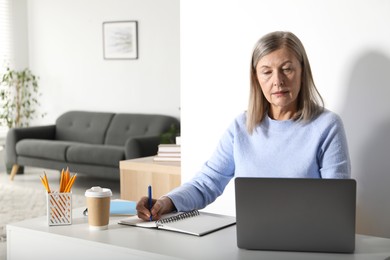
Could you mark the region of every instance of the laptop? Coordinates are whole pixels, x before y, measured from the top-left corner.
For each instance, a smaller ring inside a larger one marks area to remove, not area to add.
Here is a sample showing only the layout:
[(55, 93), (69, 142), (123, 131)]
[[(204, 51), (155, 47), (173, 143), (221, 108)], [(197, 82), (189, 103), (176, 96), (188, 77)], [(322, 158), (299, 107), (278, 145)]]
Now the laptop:
[(237, 244), (239, 248), (254, 250), (308, 251), (316, 252), (351, 253), (355, 250), (355, 224), (356, 202), (356, 181), (352, 179), (308, 179), (286, 178), (252, 178), (236, 177), (235, 182)]

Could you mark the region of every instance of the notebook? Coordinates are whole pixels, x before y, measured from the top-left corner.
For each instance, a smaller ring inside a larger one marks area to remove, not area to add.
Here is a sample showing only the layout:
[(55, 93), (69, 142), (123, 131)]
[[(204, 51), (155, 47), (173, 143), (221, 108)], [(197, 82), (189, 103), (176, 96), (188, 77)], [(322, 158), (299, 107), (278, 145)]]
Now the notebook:
[(146, 228), (154, 228), (178, 232), (198, 236), (202, 236), (215, 231), (226, 227), (235, 224), (236, 220), (235, 217), (216, 214), (204, 212), (195, 210), (188, 212), (183, 212), (167, 214), (163, 216), (160, 220), (156, 221), (145, 221), (141, 219), (136, 216), (129, 217), (119, 221), (119, 224), (129, 225), (134, 226)]
[[(110, 215), (119, 215), (117, 216), (124, 215), (135, 215), (137, 214), (136, 207), (136, 203), (135, 201), (123, 200), (119, 199), (115, 199), (110, 201)], [(84, 217), (85, 216), (88, 216), (88, 208), (86, 208), (83, 212)]]
[(237, 244), (239, 248), (258, 250), (275, 250), (298, 251), (353, 253), (355, 246), (355, 223), (356, 201), (356, 181), (352, 179), (296, 179), (274, 178), (235, 178), (237, 233)]

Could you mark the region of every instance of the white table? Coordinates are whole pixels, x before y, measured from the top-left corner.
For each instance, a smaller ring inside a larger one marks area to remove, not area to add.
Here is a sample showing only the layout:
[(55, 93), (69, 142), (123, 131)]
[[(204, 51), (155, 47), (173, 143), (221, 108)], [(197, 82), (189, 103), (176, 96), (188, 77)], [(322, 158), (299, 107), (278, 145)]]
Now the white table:
[(123, 217), (111, 217), (108, 230), (102, 231), (92, 231), (88, 230), (87, 218), (82, 215), (82, 208), (73, 210), (73, 224), (69, 226), (62, 226), (48, 227), (45, 216), (12, 224), (7, 226), (7, 234), (8, 238), (7, 250), (8, 260), (21, 259), (53, 259), (57, 260), (64, 259), (102, 259), (106, 260), (115, 259), (226, 259), (275, 259), (279, 260), (332, 259), (359, 259), (363, 260), (376, 259), (381, 260), (390, 259), (390, 239), (360, 235), (356, 235), (356, 250), (354, 254), (343, 254), (271, 251), (252, 251), (239, 249), (236, 245), (236, 226), (232, 226), (216, 232), (200, 237), (160, 230), (146, 229), (120, 225), (116, 222)]

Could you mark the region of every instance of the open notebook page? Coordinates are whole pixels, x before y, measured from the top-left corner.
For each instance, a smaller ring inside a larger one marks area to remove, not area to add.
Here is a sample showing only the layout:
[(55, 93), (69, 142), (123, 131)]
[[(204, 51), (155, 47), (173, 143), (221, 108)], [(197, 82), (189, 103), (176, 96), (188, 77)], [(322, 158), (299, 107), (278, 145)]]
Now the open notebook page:
[[(131, 217), (124, 219), (119, 222), (120, 224), (131, 225), (139, 227), (150, 228), (155, 228), (173, 231), (190, 234), (192, 235), (201, 236), (225, 227), (232, 225), (236, 223), (235, 217), (216, 214), (204, 212), (199, 212), (199, 215), (192, 216), (175, 221), (161, 221), (167, 223), (162, 223), (154, 221), (145, 221), (140, 219), (136, 216)], [(168, 220), (173, 217), (180, 215), (182, 213), (172, 213), (163, 216), (162, 220)]]

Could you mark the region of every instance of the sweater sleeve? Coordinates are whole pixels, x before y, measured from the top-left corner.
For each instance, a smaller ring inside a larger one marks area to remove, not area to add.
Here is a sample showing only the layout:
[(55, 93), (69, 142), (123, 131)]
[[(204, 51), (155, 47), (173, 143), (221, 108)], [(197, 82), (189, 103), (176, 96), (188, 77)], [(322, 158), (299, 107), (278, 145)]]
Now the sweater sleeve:
[(351, 178), (351, 166), (348, 149), (347, 140), (343, 124), (341, 119), (338, 115), (334, 114), (331, 123), (328, 128), (323, 134), (323, 141), (320, 148), (318, 156), (321, 178)]
[(222, 194), (226, 186), (234, 175), (235, 165), (233, 155), (234, 133), (235, 124), (232, 124), (222, 136), (216, 149), (207, 162), (205, 162), (200, 171), (188, 182), (173, 190), (169, 193), (167, 195), (173, 202), (178, 211), (187, 211), (195, 209), (200, 209), (205, 207), (209, 204), (213, 202), (216, 198)]

